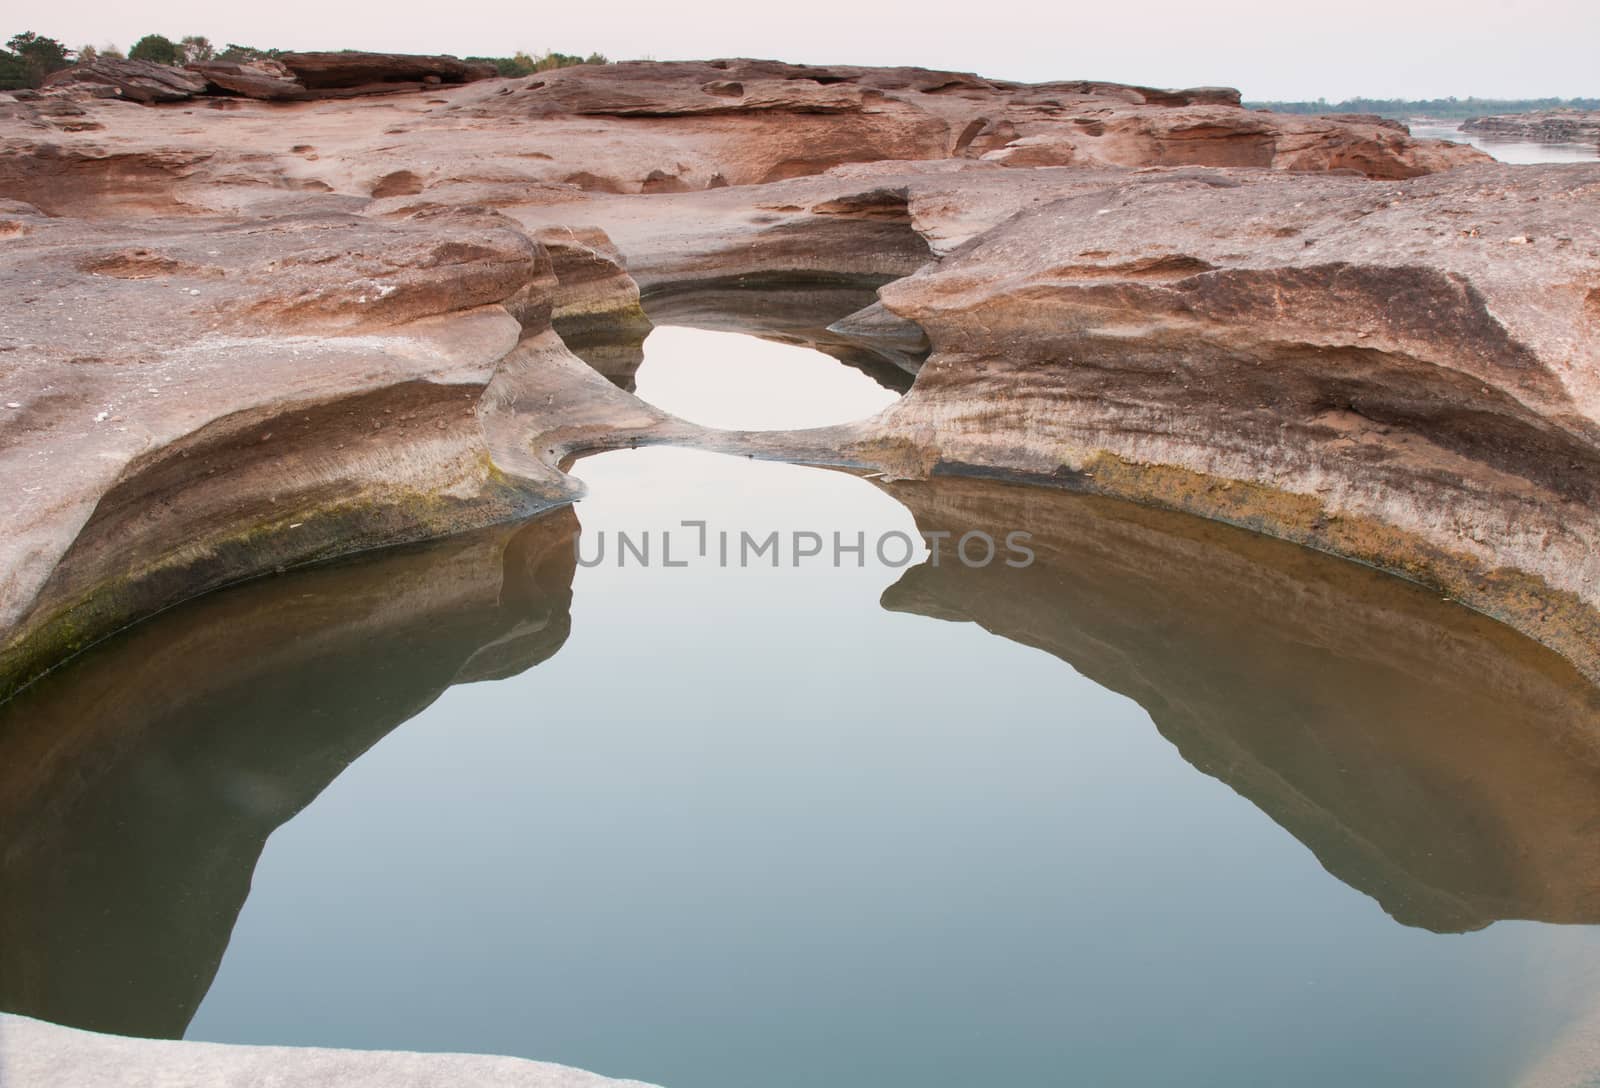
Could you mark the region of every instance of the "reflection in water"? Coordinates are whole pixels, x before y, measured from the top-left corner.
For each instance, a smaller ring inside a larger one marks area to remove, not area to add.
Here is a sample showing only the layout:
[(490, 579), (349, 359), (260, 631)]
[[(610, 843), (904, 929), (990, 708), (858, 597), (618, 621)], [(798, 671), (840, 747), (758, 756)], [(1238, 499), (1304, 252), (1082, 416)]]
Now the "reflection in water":
[(645, 360), (645, 341), (651, 321), (657, 326), (746, 335), (766, 342), (816, 350), (871, 378), (879, 387), (899, 394), (908, 390), (927, 353), (926, 341), (906, 342), (902, 337), (879, 335), (868, 340), (830, 327), (877, 302), (876, 290), (884, 278), (790, 274), (695, 281), (659, 286), (646, 293), (642, 300), (647, 322), (608, 322), (576, 330), (556, 324), (571, 351), (623, 390), (636, 391), (636, 374)]
[(520, 527), (502, 527), (248, 583), (165, 613), (50, 674), (0, 709), (0, 1008), (121, 1035), (180, 1036), (213, 979), (264, 841), (362, 753), (453, 684), (511, 676), (551, 656), (567, 637), (576, 518), (564, 509)]
[(904, 344), (875, 338), (870, 342), (834, 329), (836, 323), (876, 303), (881, 278), (788, 275), (688, 282), (657, 287), (645, 295), (642, 302), (651, 320), (658, 324), (750, 335), (775, 342), (814, 349), (864, 373), (886, 389), (901, 393), (908, 390), (927, 353), (927, 344)]
[(636, 375), (637, 395), (657, 407), (703, 426), (743, 430), (804, 429), (870, 417), (899, 398), (863, 374), (813, 350), (731, 333), (659, 325), (645, 341), (644, 364)]
[(1435, 595), (1376, 572), (1233, 529), (1101, 499), (979, 481), (891, 484), (889, 492), (911, 509), (923, 531), (999, 533), (1020, 524), (1033, 532), (1037, 561), (1027, 570), (918, 567), (883, 595), (885, 608), (971, 621), (1010, 639), (1044, 649), (1105, 687), (1135, 699), (1191, 765), (1228, 783), (1310, 847), (1329, 871), (1374, 898), (1399, 922), (1438, 931), (1470, 931), (1507, 918), (1600, 923), (1600, 697), (1565, 662), (1500, 625), (1462, 609), (1440, 606)]
[(1599, 922), (1600, 762), (1596, 694), (1558, 660), (1498, 626), (1380, 574), (1229, 528), (1099, 500), (979, 481), (873, 484), (835, 473), (655, 449), (583, 460), (585, 533), (657, 530), (702, 517), (716, 528), (877, 534), (891, 529), (1031, 531), (1035, 565), (803, 568), (593, 567), (573, 572), (570, 515), (254, 583), (174, 611), (83, 657), (0, 709), (0, 1006), (104, 1030), (227, 1040), (513, 1052), (676, 1085), (1088, 1083), (1508, 1084), (1550, 1050), (1573, 1011), (1600, 996), (1600, 955), (1586, 927), (1506, 923), (1460, 937), (1500, 919)]

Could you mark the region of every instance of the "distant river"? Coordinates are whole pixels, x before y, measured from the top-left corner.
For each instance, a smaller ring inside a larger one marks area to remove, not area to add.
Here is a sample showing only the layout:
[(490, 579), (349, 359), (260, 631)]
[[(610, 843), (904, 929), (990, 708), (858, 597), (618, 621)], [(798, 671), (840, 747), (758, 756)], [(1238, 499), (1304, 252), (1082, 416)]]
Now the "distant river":
[(1503, 163), (1515, 164), (1570, 163), (1600, 160), (1600, 144), (1550, 143), (1486, 138), (1478, 134), (1465, 132), (1457, 125), (1430, 123), (1417, 121), (1408, 123), (1412, 135), (1419, 138), (1441, 139), (1470, 144), (1487, 152)]

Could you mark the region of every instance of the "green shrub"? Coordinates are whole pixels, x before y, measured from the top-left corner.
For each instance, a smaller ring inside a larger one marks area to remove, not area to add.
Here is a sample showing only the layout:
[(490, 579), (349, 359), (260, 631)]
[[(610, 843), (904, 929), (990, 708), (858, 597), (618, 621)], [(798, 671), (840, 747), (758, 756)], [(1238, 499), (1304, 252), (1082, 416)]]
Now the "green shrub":
[(0, 50), (0, 90), (15, 90), (27, 88), (32, 85), (26, 64), (21, 58), (8, 51)]
[(151, 34), (140, 38), (129, 51), (129, 59), (138, 60), (167, 65), (181, 64), (182, 56), (179, 46), (164, 36), (157, 34)]
[(216, 59), (234, 63), (238, 63), (278, 57), (283, 51), (276, 49), (262, 49), (236, 43), (228, 43), (222, 51), (216, 55)]
[(34, 88), (40, 86), (47, 75), (72, 65), (72, 53), (61, 42), (28, 31), (14, 36), (8, 41), (6, 51), (0, 51), (0, 89)]

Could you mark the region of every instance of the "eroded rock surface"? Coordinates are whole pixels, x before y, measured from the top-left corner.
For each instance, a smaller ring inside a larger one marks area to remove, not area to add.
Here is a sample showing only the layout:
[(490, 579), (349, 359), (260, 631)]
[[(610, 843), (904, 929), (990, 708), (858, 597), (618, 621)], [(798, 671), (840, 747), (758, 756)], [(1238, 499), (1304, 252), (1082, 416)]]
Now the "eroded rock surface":
[(53, 73), (46, 81), (47, 91), (85, 94), (145, 104), (184, 102), (203, 96), (235, 96), (266, 101), (295, 101), (313, 98), (342, 98), (428, 89), (447, 84), (460, 84), (496, 76), (493, 66), (464, 62), (454, 57), (347, 52), (291, 53), (241, 62), (217, 61), (194, 62), (181, 67), (136, 60), (102, 57)]
[(748, 184), (813, 174), (836, 163), (959, 157), (983, 158), (1006, 165), (1212, 165), (1304, 170), (1349, 169), (1376, 177), (1410, 177), (1481, 158), (1479, 153), (1434, 141), (1413, 140), (1402, 126), (1374, 118), (1297, 118), (1243, 110), (1235, 90), (1214, 88), (1172, 91), (1090, 82), (1017, 84), (953, 72), (792, 65), (735, 59), (702, 64), (637, 62), (563, 69), (459, 99), (450, 109), (484, 117), (588, 117), (650, 121), (652, 130), (674, 136), (699, 154), (637, 181), (618, 179), (620, 191), (684, 191), (721, 183)]
[(464, 211), (391, 221), (312, 213), (228, 223), (203, 220), (118, 226), (46, 217), (12, 204), (0, 222), (9, 232), (7, 271), (15, 288), (0, 336), (0, 381), (10, 407), (0, 417), (0, 464), (13, 496), (0, 580), (1, 661), (7, 674), (24, 674), (143, 614), (246, 575), (313, 558), (507, 520), (574, 493), (552, 468), (540, 480), (514, 479), (489, 454), (480, 396), (519, 339), (548, 327), (549, 262), (532, 239), (496, 217)]
[(934, 348), (910, 395), (874, 430), (869, 447), (899, 439), (924, 472), (944, 466), (1003, 467), (1228, 520), (1431, 580), (1453, 595), (1552, 640), (1593, 671), (1600, 633), (1592, 618), (1600, 599), (1600, 327), (1594, 316), (1600, 280), (1600, 171), (1580, 166), (1519, 173), (1484, 167), (1400, 185), (1254, 174), (1136, 175), (1104, 189), (1030, 207), (936, 266), (883, 288), (883, 307), (924, 328)]
[(460, 84), (494, 77), (496, 73), (492, 64), (466, 62), (452, 56), (369, 53), (358, 51), (294, 52), (281, 54), (275, 59), (307, 89), (316, 92), (362, 90), (386, 84)]
[[(292, 84), (314, 97), (374, 88), (421, 87), (416, 78), (442, 79), (425, 93), (346, 102), (259, 103), (228, 97), (194, 101), (180, 123), (162, 110), (138, 115), (92, 97), (75, 104), (84, 114), (57, 117), (49, 99), (14, 106), (24, 125), (0, 147), (0, 192), (60, 215), (93, 213), (77, 190), (108, 174), (102, 190), (125, 191), (135, 183), (172, 194), (166, 206), (231, 212), (260, 202), (262, 186), (405, 198), (406, 203), (524, 205), (576, 200), (584, 193), (663, 194), (816, 175), (849, 162), (980, 160), (1013, 167), (1195, 165), (1351, 171), (1385, 179), (1416, 176), (1488, 158), (1473, 148), (1410, 137), (1402, 126), (1372, 118), (1296, 118), (1242, 109), (1235, 92), (1215, 89), (1172, 92), (1084, 81), (1027, 85), (919, 69), (822, 68), (755, 61), (582, 65), (515, 80), (490, 79), (452, 58), (399, 58), (368, 54), (289, 54), (277, 68), (212, 66), (155, 72), (184, 82), (183, 96), (205, 92), (293, 99)], [(100, 67), (61, 72), (62, 82), (99, 79)]]
[[(16, 201), (0, 220), (10, 301), (0, 339), (6, 410), (0, 455), (23, 497), (0, 583), (7, 672), (24, 674), (161, 604), (254, 572), (527, 513), (577, 494), (556, 463), (586, 449), (668, 440), (915, 475), (992, 471), (1167, 505), (1359, 558), (1429, 583), (1536, 635), (1600, 676), (1596, 639), (1597, 297), (1600, 280), (1593, 169), (1487, 167), (1476, 150), (1412, 139), (1400, 126), (1370, 118), (1292, 118), (1244, 110), (1226, 89), (1171, 91), (1084, 82), (1020, 85), (957, 73), (733, 61), (585, 66), (518, 80), (486, 79), (427, 59), (383, 77), (440, 79), (427, 95), (279, 103), (217, 99), (218, 109), (43, 98), (0, 105), (0, 193)], [(877, 420), (798, 435), (712, 434), (679, 422), (627, 394), (651, 320), (735, 329), (820, 348), (910, 394)], [(300, 84), (363, 85), (379, 61), (342, 54), (284, 60)]]
[[(1045, 571), (1078, 602), (1064, 614), (1039, 587), (912, 571), (887, 603), (977, 623), (1044, 648), (1142, 702), (1193, 763), (1233, 784), (1310, 845), (1331, 869), (1411, 924), (1465, 930), (1502, 916), (1586, 921), (1597, 908), (1588, 846), (1566, 833), (1588, 821), (1595, 749), (1593, 698), (1550, 662), (1505, 646), (1482, 616), (1423, 624), (1382, 591), (1293, 574), (1292, 548), (1264, 541), (1196, 546), (1153, 511), (1109, 513), (1092, 492), (1232, 523), (1396, 572), (1527, 632), (1600, 681), (1600, 166), (1509, 168), (1372, 118), (1287, 118), (1244, 110), (1226, 89), (1168, 91), (1079, 81), (1027, 86), (956, 73), (730, 61), (581, 67), (508, 82), (424, 58), (356, 59), (340, 54), (181, 74), (128, 72), (0, 102), (0, 467), (13, 513), (0, 548), (0, 691), (8, 692), (119, 628), (227, 583), (362, 550), (466, 532), (452, 577), (434, 585), (385, 560), (416, 601), (355, 585), (343, 614), (262, 617), (289, 672), (343, 662), (342, 640), (449, 641), (457, 671), (377, 679), (394, 704), (359, 727), (312, 738), (306, 767), (266, 766), (247, 729), (223, 753), (284, 787), (226, 836), (199, 835), (190, 859), (234, 858), (219, 890), (236, 892), (253, 843), (381, 730), (450, 682), (517, 669), (555, 646), (564, 632), (560, 584), (519, 613), (503, 524), (574, 500), (580, 489), (558, 466), (585, 451), (658, 441), (874, 471), (929, 526), (1033, 517), (1055, 526)], [(737, 330), (823, 349), (909, 393), (873, 420), (803, 432), (712, 432), (675, 419), (628, 392), (652, 322)], [(102, 897), (104, 872), (45, 864), (74, 825), (103, 832), (75, 801), (119, 776), (117, 732), (183, 724), (185, 707), (137, 721), (95, 713), (113, 684), (72, 690), (55, 728), (13, 739), (5, 796), (64, 819), (8, 821), (7, 864)], [(151, 1050), (53, 1036), (10, 1018), (7, 1083), (60, 1083), (71, 1071), (201, 1062), (207, 1082), (256, 1083), (291, 1059), (246, 1048)], [(359, 1060), (325, 1053), (296, 1057), (311, 1078), (542, 1083), (540, 1071), (463, 1059)], [(1304, 673), (1319, 707), (1383, 699), (1416, 712), (1414, 728), (1376, 737), (1263, 694), (1261, 669)], [(1370, 647), (1413, 638), (1450, 663), (1432, 706), (1407, 684), (1404, 653), (1375, 661)], [(209, 968), (202, 962), (170, 988), (141, 1030), (172, 1032)], [(41, 1012), (55, 1008), (49, 961), (9, 962), (4, 978)], [(1546, 715), (1528, 735), (1451, 729), (1484, 708)], [(998, 504), (929, 476), (998, 476), (1038, 484)], [(202, 622), (175, 641), (190, 667), (227, 632)], [(121, 934), (128, 977), (147, 977), (160, 947)], [(1499, 793), (1456, 789), (1485, 764), (1516, 769)], [(1160, 628), (1175, 606), (1240, 627)], [(198, 929), (230, 922), (226, 897), (196, 904)], [(1225, 692), (1194, 669), (1231, 646)], [(1323, 742), (1372, 780), (1329, 778)], [(1450, 833), (1460, 821), (1494, 832), (1492, 853)], [(1195, 572), (1174, 589), (1140, 576), (1155, 567)], [(220, 597), (167, 623), (226, 614)], [(100, 1067), (52, 1064), (57, 1053), (104, 1058)], [(200, 705), (217, 694), (200, 681), (176, 694)], [(1319, 617), (1335, 610), (1356, 620), (1331, 632)], [(154, 819), (202, 825), (179, 805)], [(1397, 765), (1414, 781), (1385, 789)]]
[(206, 90), (206, 79), (182, 68), (145, 61), (103, 58), (54, 73), (46, 80), (46, 86), (56, 88), (83, 88), (98, 96), (102, 94), (142, 104), (185, 101)]
[(268, 101), (295, 101), (313, 97), (311, 93), (281, 61), (262, 59), (241, 63), (217, 61), (192, 63), (186, 66), (186, 70), (205, 79), (207, 93), (233, 95)]

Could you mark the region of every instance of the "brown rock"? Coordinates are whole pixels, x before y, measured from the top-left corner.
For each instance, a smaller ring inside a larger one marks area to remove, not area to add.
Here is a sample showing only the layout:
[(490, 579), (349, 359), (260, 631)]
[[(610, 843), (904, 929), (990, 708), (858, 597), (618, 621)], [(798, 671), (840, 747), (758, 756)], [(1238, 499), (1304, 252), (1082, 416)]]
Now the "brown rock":
[(268, 59), (241, 64), (225, 62), (190, 63), (185, 69), (204, 78), (207, 83), (207, 94), (232, 94), (259, 100), (286, 101), (300, 100), (310, 97), (309, 93), (282, 64)]
[[(538, 487), (519, 491), (492, 473), (477, 421), (464, 413), (522, 331), (500, 303), (541, 282), (537, 245), (504, 221), (471, 213), (392, 223), (327, 213), (241, 223), (190, 219), (186, 227), (104, 230), (15, 210), (27, 231), (8, 241), (4, 275), (12, 303), (0, 373), (22, 407), (7, 418), (0, 454), (17, 494), (5, 543), (0, 608), (6, 619), (0, 669), (12, 681), (70, 645), (209, 586), (316, 555), (491, 521), (539, 507)], [(418, 491), (440, 493), (440, 500), (401, 519), (381, 513), (385, 498)], [(396, 408), (427, 423), (375, 436), (369, 422)], [(47, 280), (51, 304), (43, 306), (30, 284)], [(116, 569), (117, 593), (96, 591)], [(260, 530), (303, 521), (294, 533)], [(56, 303), (72, 306), (74, 320), (64, 321)], [(259, 452), (265, 434), (272, 435), (270, 456)]]
[(1246, 166), (1300, 170), (1353, 169), (1377, 178), (1409, 177), (1489, 158), (1474, 149), (1413, 140), (1403, 126), (1374, 117), (1302, 118), (1244, 110), (1233, 89), (1207, 88), (1173, 91), (1086, 81), (1025, 85), (920, 69), (823, 68), (738, 59), (712, 62), (637, 62), (561, 69), (459, 104), (458, 109), (491, 116), (652, 118), (701, 143), (720, 135), (723, 175), (734, 182), (769, 181), (814, 173), (845, 162), (983, 155), (1010, 166), (1082, 164)]
[[(1600, 168), (1485, 167), (1395, 185), (1257, 173), (1142, 175), (1107, 189), (1030, 207), (933, 268), (884, 287), (883, 305), (926, 330), (934, 350), (909, 397), (886, 413), (886, 434), (921, 449), (921, 472), (939, 464), (1001, 467), (1228, 520), (1430, 580), (1446, 593), (1534, 632), (1594, 673), (1600, 666), (1600, 333), (1584, 315), (1589, 285), (1600, 281), (1600, 255), (1583, 247), (1524, 240), (1596, 231)], [(1249, 484), (1219, 492), (1212, 480)]]
[(433, 76), (439, 83), (456, 84), (492, 78), (497, 74), (491, 65), (467, 63), (454, 57), (356, 52), (283, 53), (276, 59), (306, 88), (318, 92), (331, 90), (376, 87), (385, 84), (421, 84)]
[(183, 69), (142, 61), (115, 59), (101, 57), (87, 64), (80, 64), (52, 74), (46, 80), (46, 87), (65, 88), (84, 85), (109, 88), (116, 97), (143, 104), (183, 101), (205, 92), (206, 84), (204, 78)]
[[(0, 191), (39, 205), (0, 213), (8, 347), (0, 356), (14, 439), (0, 460), (29, 496), (0, 557), (6, 669), (44, 663), (65, 644), (226, 579), (345, 548), (427, 535), (570, 496), (556, 454), (666, 438), (743, 452), (874, 468), (899, 476), (976, 471), (1108, 492), (1242, 524), (1423, 579), (1533, 633), (1600, 677), (1593, 480), (1600, 474), (1593, 310), (1600, 274), (1589, 246), (1592, 179), (1580, 169), (1450, 168), (1481, 156), (1366, 118), (1284, 118), (1237, 109), (1229, 94), (1085, 83), (1011, 84), (958, 73), (722, 62), (583, 67), (438, 91), (379, 111), (320, 101), (181, 111), (131, 111), (87, 97), (57, 118), (43, 101), (13, 101), (0, 118)], [(625, 392), (650, 315), (818, 346), (911, 394), (871, 424), (793, 435), (713, 435), (669, 418)], [(284, 449), (298, 403), (335, 407), (416, 382), (451, 385), (475, 406), (473, 431), (430, 416), (427, 447), (381, 416), (322, 414), (299, 448), (306, 463), (346, 465), (334, 486), (266, 467), (213, 491), (192, 475), (196, 449), (256, 470), (263, 448)], [(310, 550), (276, 532), (262, 496), (275, 485), (326, 528)], [(325, 78), (380, 79), (451, 75), (334, 54)], [(354, 461), (324, 451), (353, 441), (374, 431), (396, 456)], [(36, 304), (35, 281), (90, 319), (64, 323)], [(197, 383), (186, 398), (148, 401), (148, 375)], [(340, 521), (325, 499), (366, 495), (366, 514)], [(406, 488), (451, 495), (441, 506), (401, 507)], [(205, 560), (172, 564), (177, 540), (199, 541)], [(132, 588), (115, 600), (95, 589), (120, 570)], [(106, 125), (105, 134), (59, 131), (56, 120)], [(568, 352), (563, 336), (597, 363), (613, 385)]]

